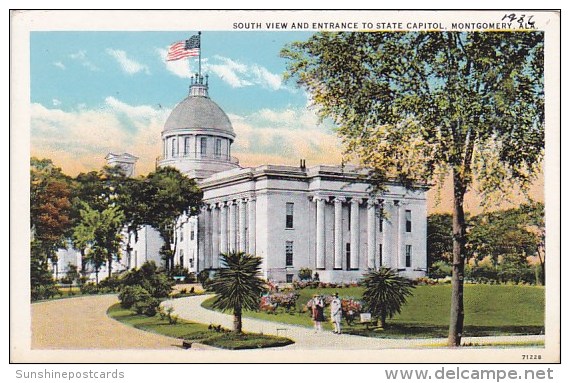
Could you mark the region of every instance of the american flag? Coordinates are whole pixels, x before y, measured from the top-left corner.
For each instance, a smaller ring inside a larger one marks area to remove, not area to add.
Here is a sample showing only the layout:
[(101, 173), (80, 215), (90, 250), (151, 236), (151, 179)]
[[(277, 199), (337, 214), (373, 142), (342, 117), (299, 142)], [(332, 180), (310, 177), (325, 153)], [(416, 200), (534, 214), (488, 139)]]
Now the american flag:
[(170, 46), (167, 54), (166, 61), (172, 61), (181, 59), (186, 57), (193, 56), (198, 56), (200, 51), (200, 35), (193, 35), (187, 40), (175, 43)]

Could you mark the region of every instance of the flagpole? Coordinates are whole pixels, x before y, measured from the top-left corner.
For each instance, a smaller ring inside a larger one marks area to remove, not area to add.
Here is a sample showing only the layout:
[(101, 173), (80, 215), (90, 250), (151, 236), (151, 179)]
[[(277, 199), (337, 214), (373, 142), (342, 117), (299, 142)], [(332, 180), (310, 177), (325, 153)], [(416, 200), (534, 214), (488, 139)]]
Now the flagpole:
[(200, 79), (201, 75), (201, 51), (202, 53), (201, 44), (201, 31), (198, 32), (199, 50), (199, 71), (198, 76)]

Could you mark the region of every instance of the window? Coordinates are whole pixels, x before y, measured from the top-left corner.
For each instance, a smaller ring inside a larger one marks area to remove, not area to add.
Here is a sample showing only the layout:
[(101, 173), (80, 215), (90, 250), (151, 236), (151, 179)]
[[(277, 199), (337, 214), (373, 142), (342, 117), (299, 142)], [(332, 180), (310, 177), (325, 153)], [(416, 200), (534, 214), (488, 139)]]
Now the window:
[(201, 137), (200, 140), (200, 152), (203, 156), (204, 155), (207, 153), (207, 138), (205, 137)]
[(347, 243), (346, 246), (346, 269), (349, 270), (351, 269), (351, 264), (350, 260), (351, 256), (351, 248), (350, 243)]
[(179, 254), (179, 264), (182, 269), (184, 266), (184, 253), (182, 249), (180, 249)]
[(193, 241), (195, 237), (194, 230), (194, 229), (192, 226), (190, 229), (190, 240)]
[(293, 227), (293, 220), (294, 204), (292, 203), (286, 203), (286, 228), (288, 229), (292, 229)]
[(195, 259), (191, 258), (189, 260), (189, 268), (193, 268), (194, 266), (194, 260)]
[(406, 232), (411, 232), (412, 230), (412, 223), (411, 214), (411, 210), (407, 210), (405, 211), (406, 227)]
[(184, 155), (188, 155), (190, 152), (190, 137), (185, 137), (184, 140)]
[(379, 244), (379, 265), (380, 267), (383, 266), (383, 245), (381, 244)]
[(220, 157), (221, 155), (221, 148), (222, 140), (220, 139), (216, 139), (215, 144), (215, 155), (216, 157)]
[(292, 283), (293, 281), (293, 279), (294, 275), (292, 274), (286, 274), (286, 283)]
[(181, 225), (179, 235), (179, 239), (181, 243), (184, 239), (184, 227), (185, 226)]
[(412, 248), (412, 245), (406, 245), (406, 252), (405, 250), (406, 258), (406, 267), (411, 267)]
[(380, 210), (379, 225), (379, 232), (383, 232), (383, 224), (384, 220), (383, 218), (384, 214), (383, 210)]
[(351, 207), (349, 207), (348, 210), (347, 220), (348, 222), (348, 231), (350, 231), (351, 225)]
[(177, 153), (176, 146), (176, 140), (174, 137), (171, 142), (171, 151), (172, 157), (175, 157)]
[(293, 266), (293, 241), (286, 241), (285, 256), (286, 254), (286, 266)]

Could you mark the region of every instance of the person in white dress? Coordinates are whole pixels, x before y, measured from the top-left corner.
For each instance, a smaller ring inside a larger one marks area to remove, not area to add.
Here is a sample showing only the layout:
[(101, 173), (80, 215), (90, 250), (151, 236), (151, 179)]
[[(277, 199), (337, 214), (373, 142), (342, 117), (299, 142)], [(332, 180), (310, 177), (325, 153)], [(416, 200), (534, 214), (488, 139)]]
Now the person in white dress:
[(341, 301), (338, 296), (338, 292), (337, 294), (336, 292), (330, 305), (331, 315), (331, 321), (333, 322), (334, 328), (333, 332), (337, 334), (341, 334), (341, 326), (342, 312), (342, 308)]

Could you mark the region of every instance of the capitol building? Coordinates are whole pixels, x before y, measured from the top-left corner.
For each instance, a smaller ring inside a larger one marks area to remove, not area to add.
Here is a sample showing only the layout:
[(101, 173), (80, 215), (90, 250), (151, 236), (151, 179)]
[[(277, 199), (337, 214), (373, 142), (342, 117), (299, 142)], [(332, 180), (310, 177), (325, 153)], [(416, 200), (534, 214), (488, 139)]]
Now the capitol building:
[[(197, 76), (192, 79), (188, 96), (175, 107), (166, 121), (162, 133), (162, 153), (156, 165), (174, 167), (197, 181), (204, 194), (203, 207), (199, 215), (194, 217), (180, 217), (176, 238), (175, 263), (197, 273), (203, 270), (214, 270), (220, 267), (220, 252), (241, 251), (261, 257), (263, 278), (277, 283), (297, 281), (300, 268), (307, 268), (319, 273), (320, 280), (326, 282), (349, 282), (358, 280), (367, 270), (387, 266), (410, 278), (425, 276), (427, 267), (426, 240), (427, 217), (426, 188), (409, 190), (397, 183), (390, 183), (383, 192), (374, 192), (361, 171), (351, 166), (318, 165), (307, 167), (302, 159), (298, 166), (270, 165), (243, 168), (232, 154), (232, 145), (237, 138), (228, 116), (209, 96), (207, 78)], [(148, 226), (139, 231), (137, 241), (131, 238), (132, 252), (123, 254), (120, 266), (125, 269), (136, 268), (149, 259), (161, 264), (159, 253), (162, 242), (157, 232)], [(127, 153), (121, 155), (109, 154), (106, 159), (110, 165), (120, 165), (132, 175), (137, 158)]]

